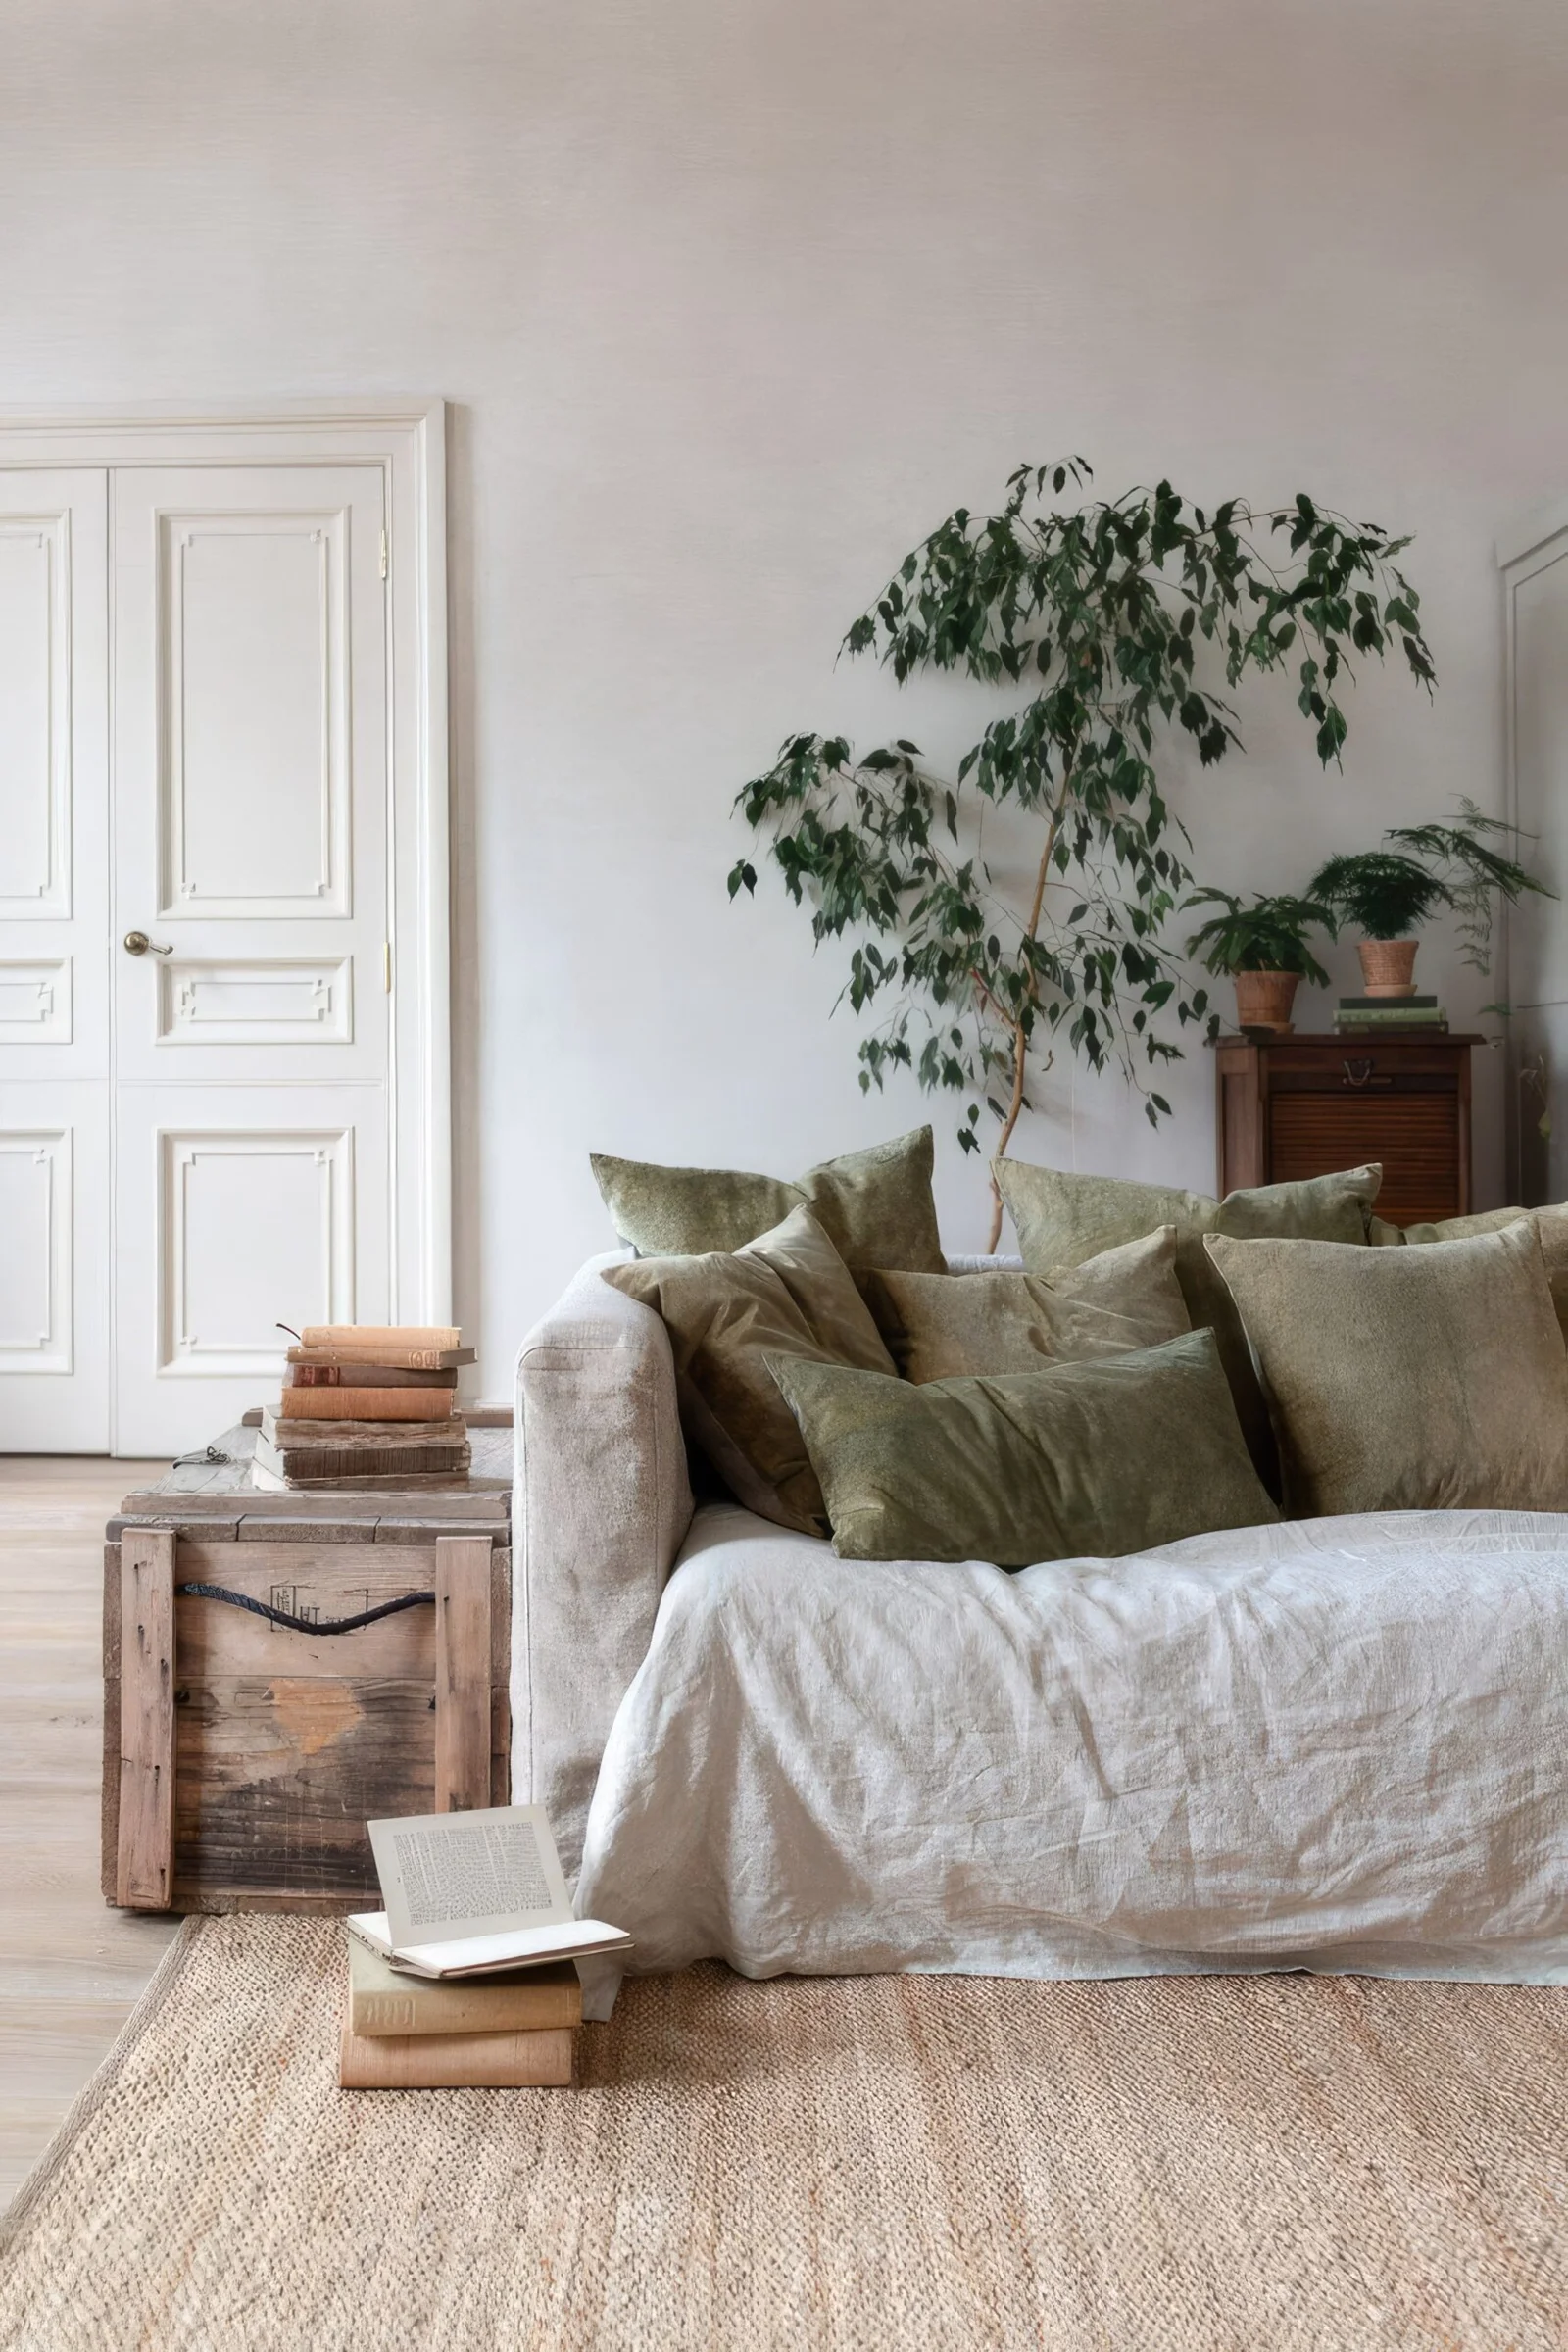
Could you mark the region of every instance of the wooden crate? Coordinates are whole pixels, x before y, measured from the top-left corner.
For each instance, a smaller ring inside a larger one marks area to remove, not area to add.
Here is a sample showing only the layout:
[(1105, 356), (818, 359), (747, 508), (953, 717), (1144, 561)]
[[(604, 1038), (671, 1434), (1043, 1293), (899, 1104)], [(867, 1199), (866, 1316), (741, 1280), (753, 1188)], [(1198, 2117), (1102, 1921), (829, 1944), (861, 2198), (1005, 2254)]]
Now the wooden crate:
[[(339, 1911), (379, 1901), (367, 1819), (509, 1802), (510, 1551), (504, 1482), (490, 1481), (473, 1494), (264, 1496), (235, 1482), (211, 1482), (197, 1494), (132, 1495), (106, 1543), (103, 1842), (105, 1899), (127, 1908), (196, 1911), (279, 1908)], [(329, 1635), (285, 1628), (231, 1602), (179, 1590), (209, 1584), (306, 1619), (339, 1620), (413, 1594), (418, 1602), (351, 1632)]]

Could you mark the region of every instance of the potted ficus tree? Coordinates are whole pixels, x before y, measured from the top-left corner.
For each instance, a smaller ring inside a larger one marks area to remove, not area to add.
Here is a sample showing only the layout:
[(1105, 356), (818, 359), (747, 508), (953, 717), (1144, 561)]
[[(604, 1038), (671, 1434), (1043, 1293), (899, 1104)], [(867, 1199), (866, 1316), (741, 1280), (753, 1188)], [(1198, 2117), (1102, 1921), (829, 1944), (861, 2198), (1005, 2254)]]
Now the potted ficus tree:
[[(1337, 762), (1348, 731), (1342, 697), (1354, 659), (1399, 654), (1422, 688), (1434, 678), (1414, 589), (1396, 566), (1405, 540), (1333, 514), (1302, 494), (1279, 508), (1192, 505), (1166, 481), (1108, 501), (1089, 496), (1090, 468), (1079, 459), (1014, 471), (1000, 513), (955, 512), (910, 553), (844, 640), (850, 654), (877, 653), (900, 684), (924, 669), (957, 671), (999, 690), (1003, 703), (949, 778), (933, 773), (906, 739), (857, 755), (842, 735), (797, 733), (735, 800), (822, 943), (850, 937), (845, 997), (876, 1025), (858, 1043), (862, 1089), (899, 1067), (960, 1098), (959, 1145), (978, 1152), (983, 1104), (1003, 1155), (1038, 1082), (1060, 1050), (1137, 1084), (1152, 1122), (1170, 1107), (1148, 1077), (1182, 1054), (1167, 1025), (1207, 1024), (1207, 992), (1192, 987), (1164, 931), (1195, 879), (1185, 863), (1186, 834), (1163, 789), (1182, 737), (1206, 766), (1240, 747), (1235, 711), (1224, 694), (1250, 672), (1277, 673), (1309, 725), (1320, 760)], [(743, 856), (729, 874), (730, 896), (756, 889), (757, 867)], [(993, 1186), (993, 1249), (1004, 1212)]]
[(1214, 904), (1221, 909), (1188, 939), (1187, 948), (1210, 973), (1232, 977), (1236, 995), (1238, 1026), (1282, 1035), (1293, 1029), (1292, 1011), (1297, 991), (1303, 976), (1328, 986), (1329, 975), (1310, 951), (1306, 940), (1318, 928), (1334, 935), (1335, 921), (1330, 907), (1316, 900), (1286, 895), (1259, 895), (1249, 901), (1212, 887), (1193, 894), (1182, 903), (1184, 910)]
[(1328, 905), (1340, 921), (1364, 935), (1356, 942), (1367, 996), (1396, 1000), (1413, 996), (1417, 933), (1438, 911), (1450, 910), (1459, 917), (1464, 959), (1483, 973), (1489, 970), (1491, 934), (1497, 896), (1515, 904), (1526, 891), (1551, 895), (1517, 859), (1494, 845), (1500, 836), (1516, 844), (1518, 832), (1503, 820), (1488, 816), (1468, 798), (1459, 803), (1459, 823), (1392, 828), (1383, 835), (1390, 848), (1331, 858), (1307, 885), (1312, 897)]

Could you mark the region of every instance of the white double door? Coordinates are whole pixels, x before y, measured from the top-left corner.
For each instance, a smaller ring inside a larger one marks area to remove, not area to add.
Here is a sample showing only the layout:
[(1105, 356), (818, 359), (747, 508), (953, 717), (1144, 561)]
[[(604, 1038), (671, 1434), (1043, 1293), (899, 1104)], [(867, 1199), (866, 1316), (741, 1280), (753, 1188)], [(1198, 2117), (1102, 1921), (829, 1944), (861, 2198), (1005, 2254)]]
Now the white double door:
[(198, 1446), (276, 1388), (284, 1324), (389, 1314), (389, 981), (391, 953), (384, 477), (379, 466), (258, 464), (0, 471), (0, 1449), (173, 1453)]

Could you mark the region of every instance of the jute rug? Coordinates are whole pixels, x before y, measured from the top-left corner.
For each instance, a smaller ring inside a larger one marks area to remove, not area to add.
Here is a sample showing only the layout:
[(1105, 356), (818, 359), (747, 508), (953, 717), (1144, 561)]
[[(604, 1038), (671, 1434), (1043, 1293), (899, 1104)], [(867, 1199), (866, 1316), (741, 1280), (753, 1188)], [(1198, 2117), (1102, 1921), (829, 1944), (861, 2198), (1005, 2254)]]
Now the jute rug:
[(586, 2030), (579, 2090), (342, 2093), (334, 2085), (344, 1936), (339, 1924), (250, 1917), (190, 1926), (14, 2214), (0, 2268), (0, 2344), (35, 2352), (850, 2352), (1109, 2347), (1115, 2352), (1559, 2352), (1568, 2340), (1568, 1995), (1550, 1990), (1284, 1978), (1146, 1980), (1073, 1984), (919, 1978), (746, 1983), (715, 1967), (630, 1984), (611, 2025)]

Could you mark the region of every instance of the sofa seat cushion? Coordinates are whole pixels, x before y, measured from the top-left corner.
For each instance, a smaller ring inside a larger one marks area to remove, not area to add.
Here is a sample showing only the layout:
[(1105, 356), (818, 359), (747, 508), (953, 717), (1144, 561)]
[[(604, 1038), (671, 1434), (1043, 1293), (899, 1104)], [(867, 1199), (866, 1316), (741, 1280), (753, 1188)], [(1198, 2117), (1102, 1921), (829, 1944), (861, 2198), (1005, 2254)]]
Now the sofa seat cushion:
[(1267, 1967), (1568, 1984), (1568, 1883), (1561, 1866), (1568, 1748), (1568, 1517), (1469, 1512), (1313, 1520), (1204, 1536), (1114, 1563), (1083, 1558), (1008, 1575), (990, 1565), (843, 1564), (828, 1547), (728, 1507), (700, 1510), (662, 1598), (649, 1652), (614, 1719), (590, 1813), (578, 1907), (627, 1927), (640, 1971), (721, 1958), (748, 1975), (922, 1969), (1026, 1976), (1097, 1976)]

